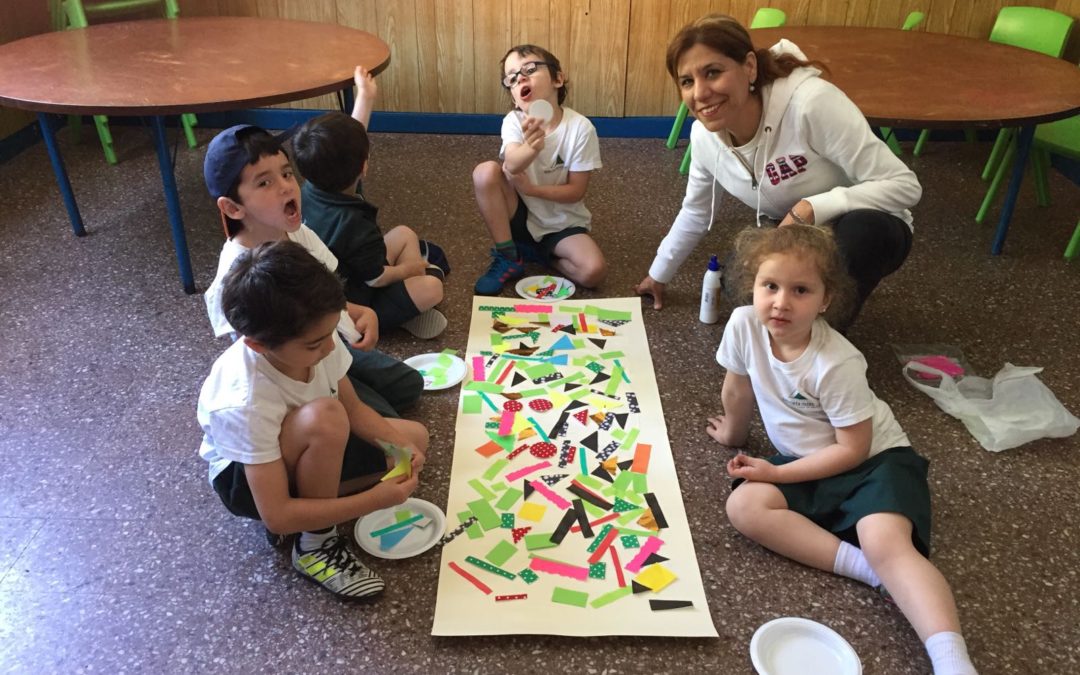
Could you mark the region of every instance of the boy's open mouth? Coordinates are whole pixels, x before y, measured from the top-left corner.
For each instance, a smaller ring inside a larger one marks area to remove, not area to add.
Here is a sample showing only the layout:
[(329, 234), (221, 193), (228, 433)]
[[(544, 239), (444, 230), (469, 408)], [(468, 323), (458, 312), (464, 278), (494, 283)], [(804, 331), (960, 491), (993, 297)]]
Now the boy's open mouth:
[(530, 86), (526, 85), (521, 88), (519, 94), (523, 100), (527, 100), (532, 91)]
[(285, 214), (290, 217), (295, 216), (298, 212), (298, 206), (295, 199), (293, 199), (286, 202), (284, 209)]

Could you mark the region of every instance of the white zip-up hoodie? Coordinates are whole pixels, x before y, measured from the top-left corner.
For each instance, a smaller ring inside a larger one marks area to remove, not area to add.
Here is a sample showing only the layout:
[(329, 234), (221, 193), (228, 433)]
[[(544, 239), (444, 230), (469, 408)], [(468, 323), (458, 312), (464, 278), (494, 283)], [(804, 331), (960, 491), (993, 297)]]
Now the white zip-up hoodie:
[[(733, 147), (729, 132), (711, 133), (695, 120), (691, 130), (692, 157), (686, 194), (681, 209), (650, 267), (649, 276), (661, 283), (668, 283), (714, 222), (717, 182), (722, 189), (757, 210), (757, 223), (763, 215), (779, 222), (798, 201), (805, 199), (813, 206), (815, 222), (825, 223), (855, 209), (868, 208), (891, 213), (912, 226), (910, 208), (920, 200), (922, 189), (914, 173), (874, 134), (862, 113), (840, 89), (820, 77), (821, 70), (804, 66), (762, 88), (764, 114), (754, 137), (743, 146)], [(770, 49), (773, 56), (788, 53), (806, 61), (805, 55), (791, 42), (783, 39)]]

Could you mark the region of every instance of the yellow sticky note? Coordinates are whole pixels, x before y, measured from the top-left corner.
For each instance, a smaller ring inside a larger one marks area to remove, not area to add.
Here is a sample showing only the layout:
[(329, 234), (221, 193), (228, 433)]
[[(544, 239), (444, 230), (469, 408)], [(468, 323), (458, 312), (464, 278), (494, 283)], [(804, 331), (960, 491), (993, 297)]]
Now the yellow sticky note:
[(547, 507), (540, 504), (525, 502), (519, 510), (517, 515), (519, 518), (533, 522), (540, 522), (543, 518)]
[(512, 434), (516, 435), (526, 428), (533, 429), (532, 425), (524, 415), (518, 414), (515, 418), (512, 430)]
[(398, 459), (394, 467), (379, 480), (384, 481), (399, 476), (403, 476), (407, 477), (411, 476), (411, 462), (408, 457), (404, 458)]
[(635, 577), (634, 581), (656, 592), (659, 592), (677, 578), (676, 575), (662, 565), (657, 563), (651, 565)]

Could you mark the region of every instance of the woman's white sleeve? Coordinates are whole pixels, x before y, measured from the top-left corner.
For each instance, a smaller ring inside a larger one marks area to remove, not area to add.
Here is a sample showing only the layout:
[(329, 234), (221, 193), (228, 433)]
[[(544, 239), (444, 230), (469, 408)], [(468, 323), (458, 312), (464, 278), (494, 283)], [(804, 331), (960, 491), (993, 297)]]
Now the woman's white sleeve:
[(809, 145), (818, 153), (842, 169), (853, 184), (849, 187), (836, 187), (826, 192), (806, 198), (813, 207), (816, 222), (825, 223), (855, 209), (868, 208), (891, 213), (899, 213), (914, 206), (921, 197), (922, 189), (916, 176), (872, 131), (866, 119), (852, 101), (839, 89), (831, 85), (817, 91), (814, 100), (808, 103), (803, 123)]
[[(699, 154), (692, 154), (687, 190), (680, 210), (667, 234), (661, 242), (649, 270), (649, 276), (661, 283), (669, 283), (681, 266), (709, 229), (713, 215), (713, 192), (714, 176), (699, 159)], [(723, 190), (717, 186), (717, 206)]]

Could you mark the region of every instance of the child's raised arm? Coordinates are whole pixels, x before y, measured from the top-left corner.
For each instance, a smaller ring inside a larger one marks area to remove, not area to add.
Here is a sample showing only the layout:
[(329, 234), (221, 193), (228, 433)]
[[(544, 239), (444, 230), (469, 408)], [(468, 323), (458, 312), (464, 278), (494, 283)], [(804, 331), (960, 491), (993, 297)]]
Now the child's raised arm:
[(544, 147), (544, 141), (546, 134), (543, 121), (536, 118), (526, 117), (522, 124), (523, 142), (509, 144), (505, 152), (503, 166), (504, 171), (511, 176), (521, 173), (530, 165)]
[(724, 414), (708, 418), (707, 433), (721, 444), (732, 447), (739, 447), (745, 444), (748, 436), (749, 426), (755, 400), (749, 376), (736, 374), (729, 371), (725, 374), (721, 395)]
[(363, 124), (368, 131), (372, 111), (377, 94), (377, 85), (373, 76), (364, 67), (357, 65), (354, 72), (354, 82), (357, 88), (357, 92), (351, 116)]

